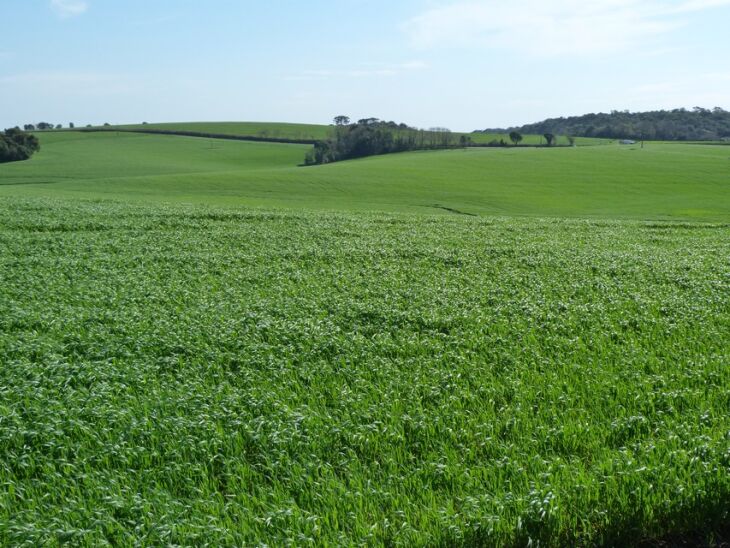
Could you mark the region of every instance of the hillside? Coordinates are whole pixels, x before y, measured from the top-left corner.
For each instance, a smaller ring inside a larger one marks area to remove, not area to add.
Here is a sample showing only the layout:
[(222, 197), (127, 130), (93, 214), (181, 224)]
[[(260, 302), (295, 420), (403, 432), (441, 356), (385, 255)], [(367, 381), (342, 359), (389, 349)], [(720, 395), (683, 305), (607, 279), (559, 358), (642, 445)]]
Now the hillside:
[(324, 125), (268, 122), (186, 122), (182, 123), (158, 123), (112, 126), (112, 128), (139, 130), (178, 131), (248, 137), (301, 140), (317, 140), (326, 138), (331, 130), (330, 126)]
[(644, 112), (613, 111), (609, 113), (593, 113), (580, 116), (553, 118), (540, 122), (509, 129), (483, 130), (488, 133), (516, 130), (522, 133), (537, 134), (550, 133), (580, 137), (591, 137), (595, 138), (678, 141), (709, 141), (730, 140), (730, 113), (718, 107), (711, 110), (697, 107), (691, 110), (681, 109)]
[[(264, 141), (288, 140), (306, 142), (324, 140), (332, 136), (333, 126), (327, 125), (266, 122), (183, 122), (181, 123), (154, 123), (100, 126), (81, 128), (81, 131), (91, 130), (157, 132), (162, 133), (196, 135), (201, 137), (212, 136), (228, 136), (236, 138)], [(468, 137), (472, 144), (479, 146), (501, 143), (510, 144), (508, 132), (498, 130), (494, 132), (477, 133), (451, 132), (456, 141), (462, 136)], [(540, 134), (525, 134), (521, 145), (532, 146), (544, 144), (544, 137)], [(601, 139), (576, 139), (577, 146), (605, 144)], [(556, 145), (569, 145), (568, 139), (562, 135), (558, 135)], [(70, 131), (67, 128), (60, 131)]]
[(452, 214), (456, 211), (476, 215), (515, 215), (610, 218), (730, 220), (730, 194), (727, 190), (727, 151), (726, 147), (664, 144), (644, 148), (611, 146), (548, 149), (540, 148), (490, 148), (395, 154), (308, 168), (299, 167), (309, 146), (242, 142), (127, 133), (85, 133), (65, 131), (39, 134), (42, 150), (32, 161), (0, 165), (0, 196), (11, 194), (69, 196), (79, 198), (179, 202), (315, 209), (388, 211)]

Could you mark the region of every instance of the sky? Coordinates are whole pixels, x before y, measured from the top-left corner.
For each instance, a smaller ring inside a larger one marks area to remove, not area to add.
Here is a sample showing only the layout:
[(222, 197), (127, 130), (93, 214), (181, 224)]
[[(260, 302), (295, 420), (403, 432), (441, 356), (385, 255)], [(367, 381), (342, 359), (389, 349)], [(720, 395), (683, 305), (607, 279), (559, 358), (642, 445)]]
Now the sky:
[(186, 121), (264, 121), (327, 123), (339, 113), (355, 119), (373, 117), (424, 127), (440, 126), (460, 131), (521, 125), (551, 117), (617, 110), (636, 111), (701, 106), (730, 108), (730, 0), (36, 0), (0, 0), (3, 39), (0, 43), (0, 128), (42, 121), (66, 125)]

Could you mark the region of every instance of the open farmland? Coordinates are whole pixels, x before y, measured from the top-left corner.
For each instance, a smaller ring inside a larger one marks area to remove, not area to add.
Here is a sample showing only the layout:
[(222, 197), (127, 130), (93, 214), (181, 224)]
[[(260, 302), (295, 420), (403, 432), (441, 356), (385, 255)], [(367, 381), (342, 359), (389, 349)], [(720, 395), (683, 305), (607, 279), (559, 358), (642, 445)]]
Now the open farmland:
[[(96, 128), (110, 130), (119, 129), (127, 131), (131, 130), (177, 132), (190, 132), (204, 134), (212, 134), (261, 139), (322, 140), (331, 136), (334, 127), (328, 125), (255, 122), (185, 122), (183, 123), (150, 123), (112, 126), (108, 128)], [(511, 145), (509, 135), (505, 133), (471, 133), (453, 132), (457, 140), (461, 135), (469, 137), (474, 144), (482, 145), (502, 141)], [(611, 142), (607, 139), (577, 137), (575, 141), (577, 145), (599, 145)], [(541, 135), (525, 134), (521, 145), (539, 145), (545, 143), (544, 137)], [(566, 136), (557, 136), (557, 144), (564, 146), (570, 144)]]
[(419, 216), (353, 213), (295, 213), (6, 197), (0, 203), (0, 347), (2, 399), (0, 490), (1, 544), (219, 544), (394, 543), (405, 544), (620, 543), (724, 531), (730, 494), (730, 372), (730, 229), (725, 225)]
[(303, 161), (307, 146), (238, 142), (170, 136), (132, 134), (60, 132), (40, 134), (42, 150), (31, 162), (0, 165), (0, 195), (64, 196), (78, 198), (199, 203), (220, 205), (345, 210), (488, 215), (505, 215), (723, 221), (730, 221), (730, 194), (727, 187), (730, 160), (727, 147), (666, 144), (649, 144), (647, 148), (614, 146), (543, 149), (475, 149), (406, 153), (306, 168), (296, 167)]
[(325, 125), (258, 122), (188, 122), (186, 123), (175, 123), (143, 124), (113, 126), (112, 130), (117, 127), (121, 129), (132, 130), (152, 130), (192, 132), (246, 137), (315, 140), (327, 139), (332, 127)]
[(135, 134), (55, 132), (41, 134), (42, 150), (31, 161), (0, 165), (0, 545), (153, 545), (528, 545), (711, 543), (730, 536), (730, 202), (727, 147), (661, 144), (549, 149), (477, 149), (399, 154), (315, 167), (298, 168), (307, 146)]

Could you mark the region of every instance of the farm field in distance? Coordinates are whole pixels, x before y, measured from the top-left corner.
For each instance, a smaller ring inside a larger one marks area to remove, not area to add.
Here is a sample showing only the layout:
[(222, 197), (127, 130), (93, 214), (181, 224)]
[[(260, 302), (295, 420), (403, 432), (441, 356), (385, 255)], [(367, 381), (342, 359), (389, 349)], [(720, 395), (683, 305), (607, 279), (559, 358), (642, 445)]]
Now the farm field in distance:
[(185, 137), (119, 133), (40, 132), (42, 151), (29, 163), (0, 165), (0, 195), (64, 196), (78, 198), (200, 203), (220, 205), (344, 210), (491, 215), (508, 215), (720, 221), (730, 221), (730, 193), (726, 192), (730, 157), (727, 147), (669, 144), (648, 145), (645, 149), (615, 145), (551, 149), (482, 148), (395, 154), (308, 168), (300, 167), (308, 146), (239, 142)]
[(328, 138), (332, 126), (312, 124), (300, 124), (257, 122), (188, 122), (186, 123), (158, 123), (113, 126), (109, 129), (117, 128), (131, 130), (149, 130), (180, 131), (240, 136), (280, 138), (289, 139), (315, 140)]
[(650, 143), (644, 148), (614, 145), (550, 149), (472, 149), (395, 154), (314, 167), (299, 167), (308, 146), (153, 135), (67, 132), (39, 133), (42, 150), (29, 161), (0, 165), (0, 522), (0, 544), (295, 545), (619, 545), (717, 542), (730, 536), (730, 151), (728, 147)]
[[(261, 122), (189, 122), (185, 123), (153, 123), (111, 126), (106, 128), (95, 128), (112, 130), (116, 129), (129, 130), (178, 131), (261, 138), (284, 139), (319, 140), (329, 138), (333, 130), (333, 126), (312, 124), (296, 124)], [(457, 137), (462, 135), (467, 136), (476, 144), (487, 144), (491, 142), (503, 140), (510, 144), (509, 135), (504, 133), (467, 133), (453, 132)], [(577, 146), (606, 144), (612, 141), (606, 139), (577, 137), (575, 141)], [(523, 135), (522, 145), (536, 145), (545, 143), (542, 135)], [(569, 142), (566, 136), (558, 136), (557, 143), (566, 146)]]

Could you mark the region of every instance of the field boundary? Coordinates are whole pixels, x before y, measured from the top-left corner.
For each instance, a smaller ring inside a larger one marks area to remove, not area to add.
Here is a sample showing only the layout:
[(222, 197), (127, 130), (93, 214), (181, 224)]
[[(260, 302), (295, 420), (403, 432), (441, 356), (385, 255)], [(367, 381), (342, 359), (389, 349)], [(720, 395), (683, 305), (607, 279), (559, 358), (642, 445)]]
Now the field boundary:
[(241, 141), (264, 142), (287, 144), (296, 144), (313, 145), (318, 141), (313, 139), (296, 139), (254, 136), (223, 134), (178, 130), (137, 129), (121, 128), (115, 128), (86, 128), (75, 130), (84, 133), (93, 133), (97, 132), (106, 133), (118, 132), (148, 134), (157, 135), (182, 136), (189, 137), (215, 139)]

